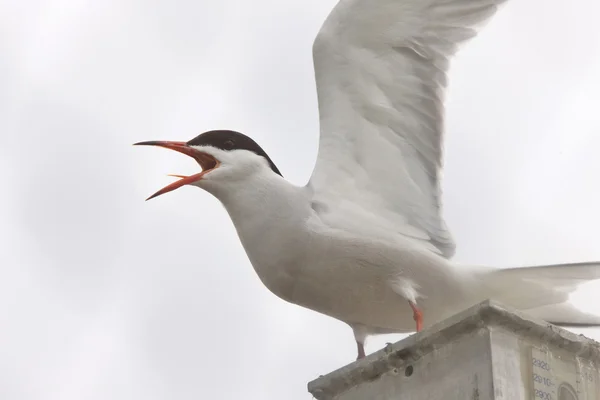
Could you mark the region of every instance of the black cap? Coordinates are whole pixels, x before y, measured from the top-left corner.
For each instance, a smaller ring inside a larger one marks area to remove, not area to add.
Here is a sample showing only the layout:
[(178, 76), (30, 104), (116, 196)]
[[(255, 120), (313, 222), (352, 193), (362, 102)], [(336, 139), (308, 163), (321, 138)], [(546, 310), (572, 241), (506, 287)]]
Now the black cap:
[(225, 130), (212, 130), (201, 134), (186, 143), (187, 145), (194, 146), (210, 146), (228, 151), (235, 150), (247, 150), (265, 158), (268, 162), (272, 170), (279, 175), (283, 176), (268, 155), (254, 140), (243, 134), (235, 131)]

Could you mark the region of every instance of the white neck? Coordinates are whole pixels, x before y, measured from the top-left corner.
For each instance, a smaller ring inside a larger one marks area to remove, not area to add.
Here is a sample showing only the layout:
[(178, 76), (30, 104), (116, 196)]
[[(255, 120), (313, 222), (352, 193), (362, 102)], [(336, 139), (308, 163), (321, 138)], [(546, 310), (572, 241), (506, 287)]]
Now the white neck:
[(251, 174), (240, 180), (230, 183), (212, 183), (204, 188), (220, 200), (227, 210), (236, 227), (241, 224), (246, 224), (250, 221), (279, 220), (283, 223), (296, 222), (307, 217), (310, 210), (309, 198), (306, 194), (305, 188), (295, 186), (270, 170), (261, 170), (260, 173)]
[[(213, 183), (204, 187), (221, 201), (231, 217), (239, 237), (254, 268), (264, 284), (277, 294), (278, 288), (282, 283), (278, 279), (285, 269), (293, 268), (302, 259), (308, 245), (309, 235), (306, 228), (306, 220), (312, 213), (309, 197), (306, 188), (294, 186), (270, 170), (265, 170), (249, 175), (243, 180), (227, 183)], [(279, 251), (286, 248), (285, 252)]]

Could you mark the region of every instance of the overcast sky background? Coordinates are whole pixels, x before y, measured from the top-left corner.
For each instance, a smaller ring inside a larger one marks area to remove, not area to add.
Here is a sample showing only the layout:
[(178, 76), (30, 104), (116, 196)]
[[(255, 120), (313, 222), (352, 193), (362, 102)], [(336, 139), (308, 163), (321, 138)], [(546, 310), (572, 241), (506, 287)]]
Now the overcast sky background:
[[(184, 188), (149, 202), (143, 200), (171, 180), (164, 174), (197, 172), (195, 162), (174, 152), (130, 146), (140, 140), (187, 140), (208, 129), (229, 128), (247, 133), (263, 146), (289, 181), (303, 185), (311, 174), (318, 144), (318, 121), (311, 52), (312, 40), (336, 0), (242, 0), (196, 1), (88, 0), (20, 1), (0, 0), (0, 289), (0, 398), (13, 400), (146, 399), (310, 399), (305, 383), (353, 360), (356, 352), (351, 330), (342, 323), (279, 300), (262, 286), (246, 257), (227, 214), (216, 199), (196, 188)], [(600, 193), (598, 175), (600, 168), (600, 37), (597, 26), (600, 4), (594, 0), (510, 0), (485, 30), (460, 53), (452, 66), (448, 101), (444, 190), (445, 216), (458, 244), (456, 261), (504, 266), (599, 260)], [(597, 283), (578, 294), (576, 303), (598, 313)], [(367, 351), (375, 351), (385, 342), (401, 336), (372, 339)], [(588, 334), (600, 340), (600, 331)]]

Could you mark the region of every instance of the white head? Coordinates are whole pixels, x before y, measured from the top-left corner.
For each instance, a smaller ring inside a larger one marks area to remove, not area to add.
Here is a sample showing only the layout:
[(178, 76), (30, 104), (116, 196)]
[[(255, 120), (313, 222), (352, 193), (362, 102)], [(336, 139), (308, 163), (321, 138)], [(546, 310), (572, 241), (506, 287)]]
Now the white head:
[(252, 139), (238, 132), (222, 130), (204, 132), (188, 142), (157, 141), (139, 142), (134, 145), (147, 145), (165, 147), (185, 154), (195, 159), (201, 167), (202, 171), (191, 176), (173, 175), (181, 179), (163, 188), (147, 199), (149, 199), (174, 190), (185, 185), (193, 185), (204, 189), (214, 194), (222, 187), (235, 188), (236, 182), (244, 181), (253, 174), (273, 173), (282, 176), (278, 169), (263, 149)]

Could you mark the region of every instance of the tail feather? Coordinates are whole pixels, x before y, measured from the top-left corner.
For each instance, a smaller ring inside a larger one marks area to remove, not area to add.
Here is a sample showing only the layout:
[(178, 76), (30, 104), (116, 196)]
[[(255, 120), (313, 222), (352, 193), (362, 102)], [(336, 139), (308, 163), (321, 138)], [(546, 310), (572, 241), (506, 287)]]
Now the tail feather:
[(558, 326), (567, 327), (595, 327), (600, 326), (600, 316), (586, 313), (578, 309), (570, 303), (562, 303), (531, 309), (525, 311), (531, 316), (548, 322)]
[(557, 264), (553, 265), (503, 269), (496, 271), (498, 275), (506, 277), (538, 282), (556, 289), (568, 292), (573, 292), (579, 285), (593, 280), (600, 279), (600, 262), (584, 262), (580, 263)]
[(522, 310), (535, 318), (541, 319), (559, 326), (570, 327), (600, 326), (600, 316), (583, 312), (568, 302), (569, 294), (575, 291), (580, 285), (600, 278), (600, 262), (586, 262), (584, 263), (562, 264), (496, 270), (488, 276), (487, 284), (492, 293), (499, 300)]

